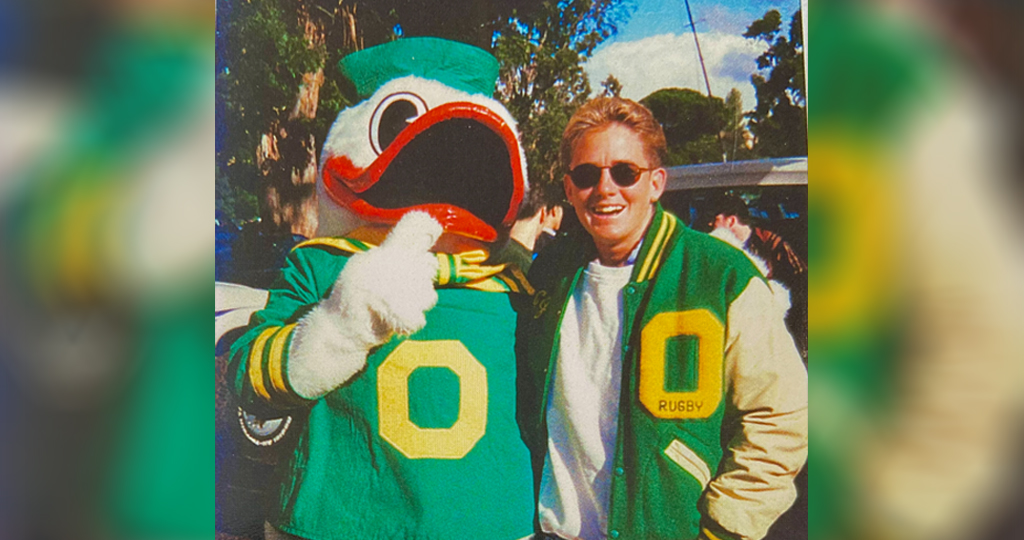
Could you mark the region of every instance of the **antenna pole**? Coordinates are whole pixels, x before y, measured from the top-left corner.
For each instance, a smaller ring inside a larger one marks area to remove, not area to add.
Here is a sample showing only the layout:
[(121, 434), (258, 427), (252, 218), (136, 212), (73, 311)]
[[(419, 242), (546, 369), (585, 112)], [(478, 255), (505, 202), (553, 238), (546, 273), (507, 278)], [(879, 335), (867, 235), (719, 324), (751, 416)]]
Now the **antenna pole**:
[(712, 97), (712, 93), (707, 73), (704, 59), (702, 53), (696, 29), (688, 0), (685, 0), (685, 4), (691, 28), (695, 42), (698, 55), (702, 70), (706, 85), (708, 97)]

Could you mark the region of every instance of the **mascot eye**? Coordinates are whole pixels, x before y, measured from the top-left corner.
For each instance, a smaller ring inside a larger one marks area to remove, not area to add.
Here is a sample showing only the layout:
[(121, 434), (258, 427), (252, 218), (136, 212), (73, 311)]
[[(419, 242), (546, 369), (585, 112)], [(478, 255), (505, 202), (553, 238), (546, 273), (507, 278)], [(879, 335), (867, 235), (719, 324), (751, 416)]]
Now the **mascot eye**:
[(404, 92), (389, 95), (378, 105), (373, 114), (370, 125), (370, 141), (375, 152), (379, 154), (393, 142), (400, 132), (418, 117), (426, 112), (427, 106), (423, 99), (414, 94)]

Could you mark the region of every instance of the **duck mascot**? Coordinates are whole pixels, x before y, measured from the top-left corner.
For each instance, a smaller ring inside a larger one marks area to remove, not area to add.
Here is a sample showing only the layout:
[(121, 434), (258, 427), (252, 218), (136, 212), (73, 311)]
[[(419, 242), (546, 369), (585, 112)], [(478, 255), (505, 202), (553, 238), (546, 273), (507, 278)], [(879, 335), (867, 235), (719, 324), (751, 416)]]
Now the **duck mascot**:
[(307, 419), (293, 450), (277, 469), (280, 478), (268, 516), (267, 536), (328, 540), (347, 538), (402, 539), (482, 538), (509, 539), (530, 536), (533, 525), (533, 486), (529, 457), (515, 423), (514, 294), (531, 292), (521, 270), (509, 265), (486, 265), (490, 249), (504, 241), (527, 189), (525, 161), (513, 119), (500, 103), (492, 99), (499, 64), (490, 54), (475, 47), (434, 38), (408, 38), (353, 53), (340, 60), (340, 69), (364, 100), (338, 114), (323, 147), (318, 192), (320, 209), (318, 237), (299, 244), (291, 253), (277, 283), (265, 296), (265, 305), (251, 316), (244, 334), (231, 345), (227, 376), (243, 410), (271, 417), (301, 410)]

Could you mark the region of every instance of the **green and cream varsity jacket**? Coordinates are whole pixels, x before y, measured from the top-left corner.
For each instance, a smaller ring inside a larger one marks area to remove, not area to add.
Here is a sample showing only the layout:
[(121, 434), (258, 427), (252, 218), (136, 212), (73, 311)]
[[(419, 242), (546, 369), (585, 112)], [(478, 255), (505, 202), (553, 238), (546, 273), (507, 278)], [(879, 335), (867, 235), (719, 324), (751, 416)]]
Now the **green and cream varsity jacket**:
[(361, 538), (374, 539), (522, 538), (530, 534), (533, 509), (528, 452), (521, 441), (514, 417), (515, 398), (514, 317), (509, 292), (531, 292), (518, 269), (480, 266), (486, 255), (483, 251), (457, 255), (439, 254), (438, 304), (426, 314), (427, 326), (407, 338), (395, 338), (370, 353), (365, 370), (337, 389), (314, 401), (306, 401), (292, 389), (287, 377), (288, 350), (297, 320), (328, 295), (350, 254), (370, 247), (353, 239), (331, 238), (306, 241), (293, 251), (263, 310), (253, 314), (248, 331), (232, 347), (231, 371), (244, 407), (250, 410), (310, 407), (308, 423), (290, 459), (282, 466), (278, 503), (268, 520), (282, 531), (313, 540)]
[[(807, 458), (807, 373), (764, 279), (743, 253), (725, 243), (689, 229), (658, 205), (623, 293), (622, 381), (607, 533), (610, 538), (629, 539), (760, 538), (795, 499), (794, 478)], [(550, 247), (534, 262), (529, 280), (536, 290), (530, 305), (520, 311), (517, 333), (519, 424), (532, 458), (535, 498), (538, 494), (548, 443), (546, 412), (557, 353), (563, 311), (587, 264), (598, 256), (591, 240), (584, 234)]]

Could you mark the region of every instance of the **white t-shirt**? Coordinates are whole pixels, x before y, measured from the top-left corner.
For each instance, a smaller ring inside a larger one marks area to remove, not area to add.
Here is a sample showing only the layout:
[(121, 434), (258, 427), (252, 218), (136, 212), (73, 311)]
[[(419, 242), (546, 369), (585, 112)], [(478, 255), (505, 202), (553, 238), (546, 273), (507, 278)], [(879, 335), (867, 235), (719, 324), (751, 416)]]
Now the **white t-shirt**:
[(602, 539), (606, 537), (612, 468), (616, 441), (621, 379), (621, 349), (623, 306), (622, 289), (629, 281), (633, 266), (605, 267), (594, 261), (589, 264), (566, 307), (560, 330), (560, 341), (552, 389), (547, 406), (548, 451), (543, 470), (538, 506), (541, 530), (570, 539)]

